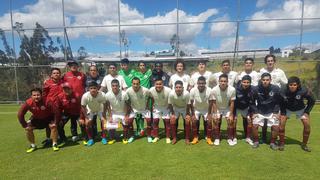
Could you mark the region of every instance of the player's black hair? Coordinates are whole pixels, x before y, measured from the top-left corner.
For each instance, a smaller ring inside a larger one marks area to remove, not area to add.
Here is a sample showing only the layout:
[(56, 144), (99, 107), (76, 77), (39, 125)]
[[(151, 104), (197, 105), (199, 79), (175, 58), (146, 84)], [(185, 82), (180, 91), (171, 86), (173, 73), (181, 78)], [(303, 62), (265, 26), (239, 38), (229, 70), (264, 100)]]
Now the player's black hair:
[(88, 87), (98, 87), (99, 86), (97, 82), (95, 81), (91, 81), (88, 85)]
[(181, 59), (177, 59), (175, 63), (174, 64), (174, 69), (177, 70), (177, 65), (181, 63), (183, 66), (183, 70), (186, 70), (186, 67), (184, 61)]
[(131, 82), (135, 81), (133, 80), (138, 80), (140, 84), (140, 79), (138, 77), (134, 77)]
[(179, 84), (182, 86), (183, 86), (183, 82), (179, 80), (175, 82), (175, 86)]
[(108, 69), (110, 66), (115, 66), (117, 69), (117, 67), (116, 63), (111, 63), (108, 65)]
[(145, 61), (140, 60), (138, 63), (138, 67), (142, 62), (146, 67), (146, 65)]
[(244, 62), (248, 61), (252, 61), (254, 64), (254, 59), (249, 57), (247, 58), (245, 58)]
[(119, 81), (117, 79), (113, 79), (111, 82), (111, 84), (115, 84), (119, 85)]
[(32, 94), (32, 92), (40, 92), (41, 95), (42, 93), (42, 89), (38, 87), (37, 87), (35, 88), (34, 88), (30, 90), (30, 94)]
[(261, 79), (263, 79), (265, 77), (269, 77), (271, 80), (271, 74), (266, 72), (261, 75)]
[(288, 80), (287, 86), (289, 86), (289, 84), (293, 83), (297, 83), (299, 89), (301, 86), (301, 82), (299, 78), (295, 76), (291, 76)]
[(157, 82), (155, 81), (162, 81), (164, 80), (160, 77), (158, 77), (153, 81)]
[(61, 70), (58, 68), (51, 68), (50, 72), (51, 72), (52, 75), (52, 72), (56, 70), (59, 71), (60, 75), (61, 74)]
[(202, 59), (197, 62), (199, 66), (200, 62), (201, 63), (206, 65), (207, 61)]
[(204, 76), (200, 76), (197, 81), (197, 82), (200, 81), (206, 81), (205, 77)]
[(120, 63), (123, 64), (129, 64), (129, 60), (126, 58), (122, 58), (124, 59), (121, 59)]
[(219, 76), (219, 80), (222, 78), (226, 78), (228, 82), (228, 75), (226, 74), (222, 74)]
[(221, 64), (221, 67), (224, 63), (228, 63), (230, 66), (230, 60), (228, 59), (224, 60), (223, 60)]
[(267, 63), (267, 59), (270, 57), (272, 57), (275, 63), (276, 61), (276, 57), (274, 55), (270, 54), (269, 54), (265, 56), (264, 60), (265, 64)]
[(243, 76), (241, 81), (248, 80), (251, 84), (252, 78), (248, 75), (244, 75), (246, 76)]
[(163, 67), (163, 63), (159, 61), (157, 61), (156, 63), (155, 61), (155, 66), (159, 66)]

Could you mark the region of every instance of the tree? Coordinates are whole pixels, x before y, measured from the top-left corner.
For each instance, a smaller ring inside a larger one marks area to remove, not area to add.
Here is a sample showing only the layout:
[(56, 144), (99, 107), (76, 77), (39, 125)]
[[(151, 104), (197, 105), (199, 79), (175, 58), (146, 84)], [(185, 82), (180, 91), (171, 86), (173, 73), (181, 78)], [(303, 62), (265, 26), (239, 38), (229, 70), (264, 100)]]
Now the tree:
[(269, 48), (270, 54), (274, 54), (275, 52), (274, 51), (274, 47), (272, 46)]
[(84, 60), (87, 56), (88, 58), (88, 53), (87, 53), (85, 48), (82, 46), (78, 49), (77, 53), (78, 51), (79, 60)]
[(174, 52), (175, 53), (179, 52), (178, 51), (179, 38), (178, 35), (175, 34), (171, 37), (170, 42), (171, 48)]

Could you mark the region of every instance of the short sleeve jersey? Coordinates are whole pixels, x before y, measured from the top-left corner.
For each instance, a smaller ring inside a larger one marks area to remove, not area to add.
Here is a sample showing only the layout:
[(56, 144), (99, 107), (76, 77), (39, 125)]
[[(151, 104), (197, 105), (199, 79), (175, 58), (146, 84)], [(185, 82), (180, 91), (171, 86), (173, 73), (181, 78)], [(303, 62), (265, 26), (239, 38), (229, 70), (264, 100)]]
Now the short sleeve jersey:
[[(236, 84), (236, 78), (237, 80), (238, 73), (234, 71), (230, 71), (227, 75), (228, 75), (228, 85), (230, 86), (234, 86), (235, 82)], [(224, 74), (221, 72), (216, 72), (218, 73), (214, 73), (213, 75), (215, 78), (216, 83), (219, 84), (219, 79), (220, 75)]]
[(245, 75), (249, 75), (251, 78), (251, 85), (256, 86), (257, 86), (260, 78), (260, 74), (258, 72), (254, 71), (252, 71), (252, 72), (248, 74), (244, 71), (242, 72), (238, 75), (237, 82), (241, 81), (242, 79)]
[(86, 77), (82, 72), (78, 72), (74, 73), (70, 71), (66, 73), (65, 74), (63, 78), (64, 82), (68, 82), (71, 86), (72, 89), (76, 96), (82, 96), (84, 94), (85, 90), (85, 85)]
[(271, 71), (269, 71), (265, 68), (262, 68), (260, 71), (261, 76), (264, 73), (270, 73), (271, 75), (271, 84), (275, 85), (281, 88), (282, 87), (284, 87), (288, 82), (287, 78), (283, 70), (279, 69), (280, 68), (275, 68)]
[(112, 80), (117, 79), (119, 82), (120, 89), (124, 89), (128, 87), (126, 83), (124, 78), (120, 75), (113, 76), (110, 74), (106, 75), (103, 79), (102, 84), (101, 82), (101, 87), (107, 88), (108, 91), (111, 91), (112, 87), (111, 84)]
[(56, 98), (57, 98), (59, 94), (63, 92), (63, 89), (61, 85), (63, 84), (63, 81), (61, 80), (57, 81), (59, 82), (55, 82), (51, 79), (47, 79), (49, 80), (45, 80), (43, 86), (43, 96), (47, 101), (51, 101), (54, 102)]
[(162, 91), (161, 92), (157, 92), (155, 88), (156, 87), (152, 87), (150, 90), (151, 95), (154, 99), (154, 107), (157, 109), (161, 108), (159, 109), (167, 108), (168, 106), (168, 100), (169, 94), (171, 91), (171, 89), (165, 86), (164, 86)]
[(184, 74), (181, 76), (180, 76), (177, 74), (173, 74), (170, 78), (169, 82), (169, 86), (172, 86), (172, 89), (174, 89), (175, 82), (179, 80), (183, 82), (184, 91), (185, 90), (187, 90), (190, 80), (190, 76), (186, 74)]
[(104, 93), (99, 91), (96, 97), (94, 97), (89, 93), (91, 92), (87, 92), (82, 96), (81, 101), (81, 105), (83, 106), (87, 106), (87, 107), (89, 111), (94, 113), (101, 112), (101, 105), (105, 103), (106, 102), (105, 95)]
[(207, 111), (209, 106), (209, 101), (211, 92), (211, 88), (207, 87), (206, 88), (204, 91), (205, 92), (200, 92), (198, 88), (196, 87), (195, 87), (190, 90), (190, 101), (194, 100), (193, 101), (193, 106), (195, 110), (203, 111)]
[(236, 98), (236, 91), (234, 87), (230, 86), (228, 86), (226, 90), (222, 91), (219, 86), (220, 85), (218, 85), (213, 88), (211, 93), (210, 100), (215, 100), (218, 109), (228, 109), (230, 105), (230, 101), (235, 100)]
[(113, 113), (125, 113), (125, 92), (120, 90), (118, 94), (116, 95), (111, 91), (110, 91), (105, 95), (106, 97), (106, 101), (108, 101), (110, 103), (111, 109)]
[(209, 80), (212, 75), (213, 74), (209, 71), (205, 71), (205, 72), (202, 76), (199, 72), (195, 72), (191, 77), (190, 84), (192, 86), (196, 86), (197, 84), (198, 78), (201, 76), (205, 77), (206, 81), (206, 86), (209, 86)]
[(140, 87), (139, 91), (137, 92), (134, 91), (132, 87), (131, 87), (127, 89), (125, 97), (125, 101), (130, 101), (131, 106), (134, 110), (139, 111), (144, 111), (146, 107), (146, 104), (148, 99), (151, 95), (150, 96), (150, 92), (147, 88), (143, 87)]
[(118, 75), (120, 75), (124, 78), (125, 82), (129, 88), (130, 87), (132, 86), (132, 79), (133, 79), (135, 74), (135, 70), (131, 69), (127, 71), (125, 71), (121, 69), (122, 70), (118, 71)]
[(183, 95), (178, 96), (175, 91), (176, 90), (171, 90), (170, 95), (169, 93), (168, 104), (170, 104), (175, 108), (180, 108), (178, 109), (185, 108), (186, 108), (189, 103), (190, 105), (190, 95), (188, 91), (184, 90), (185, 91), (181, 94)]
[(151, 79), (152, 73), (151, 69), (149, 69), (144, 73), (142, 73), (138, 71), (136, 71), (135, 76), (136, 78), (137, 76), (140, 80), (140, 84), (141, 86), (149, 89), (151, 86)]

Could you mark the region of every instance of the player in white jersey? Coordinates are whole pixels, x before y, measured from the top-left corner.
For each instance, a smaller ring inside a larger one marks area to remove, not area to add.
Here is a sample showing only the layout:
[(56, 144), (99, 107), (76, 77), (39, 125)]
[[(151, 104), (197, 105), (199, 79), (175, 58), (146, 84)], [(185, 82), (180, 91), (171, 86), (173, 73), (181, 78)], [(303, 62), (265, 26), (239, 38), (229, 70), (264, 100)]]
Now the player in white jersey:
[(84, 94), (81, 99), (81, 112), (84, 116), (85, 121), (86, 125), (86, 129), (88, 138), (89, 139), (86, 145), (91, 147), (94, 143), (92, 135), (92, 120), (95, 115), (99, 117), (101, 121), (102, 127), (102, 131), (101, 135), (102, 137), (102, 141), (100, 141), (104, 144), (107, 144), (106, 134), (104, 129), (106, 121), (106, 112), (105, 103), (106, 101), (104, 92), (98, 91), (98, 84), (94, 81), (90, 83), (89, 84), (89, 91), (85, 93)]
[(112, 90), (111, 82), (113, 79), (117, 79), (119, 81), (119, 85), (121, 89), (122, 90), (126, 90), (128, 87), (123, 77), (122, 76), (117, 74), (117, 68), (116, 64), (113, 63), (108, 66), (108, 72), (109, 74), (104, 77), (102, 82), (101, 85), (100, 91), (105, 91), (103, 92), (110, 91)]
[[(206, 123), (208, 119), (208, 114), (211, 115), (211, 109), (209, 109), (209, 101), (211, 92), (211, 88), (207, 87), (206, 86), (206, 81), (205, 77), (201, 76), (200, 76), (197, 81), (197, 86), (191, 89), (190, 94), (191, 112), (192, 118), (192, 124), (193, 140), (190, 144), (196, 144), (199, 142), (198, 137), (198, 124), (201, 124), (199, 123), (201, 116)], [(205, 124), (208, 124), (203, 128), (207, 128), (207, 135), (206, 133), (207, 138), (207, 142), (210, 146), (211, 145), (213, 144), (211, 134), (212, 136), (212, 121), (209, 122)], [(209, 118), (211, 121), (212, 119), (213, 118)]]
[[(267, 67), (260, 69), (260, 75), (262, 75), (264, 73), (269, 73), (271, 76), (271, 84), (278, 86), (281, 90), (282, 87), (285, 87), (288, 82), (287, 78), (283, 70), (280, 69), (275, 67), (276, 59), (274, 55), (270, 54), (265, 56), (264, 61)], [(262, 128), (262, 142), (266, 142), (267, 126), (266, 122), (265, 124)]]
[[(128, 142), (128, 134), (129, 124), (132, 125), (132, 123), (126, 122), (125, 117), (126, 112), (127, 114), (127, 107), (125, 103), (125, 91), (121, 91), (120, 88), (119, 82), (116, 78), (111, 81), (111, 91), (110, 91), (105, 95), (106, 99), (106, 107), (108, 114), (107, 119), (111, 125), (111, 123), (120, 123), (121, 121), (123, 128), (123, 141), (122, 139), (123, 144), (127, 144)], [(110, 129), (109, 132), (110, 140), (107, 144), (113, 144), (115, 141), (115, 129)]]
[(233, 124), (234, 126), (234, 112), (233, 114), (234, 108), (234, 102), (236, 98), (236, 91), (234, 87), (228, 85), (228, 75), (224, 74), (222, 74), (219, 78), (219, 85), (218, 85), (212, 89), (212, 91), (210, 99), (213, 100), (211, 105), (212, 107), (214, 129), (214, 133), (215, 137), (214, 145), (219, 145), (220, 143), (220, 137), (221, 131), (220, 133), (221, 122), (222, 118), (226, 118), (228, 126), (227, 124), (228, 139), (227, 141), (230, 146), (236, 145), (233, 141), (234, 137)]
[(242, 80), (242, 79), (245, 75), (249, 75), (251, 78), (251, 85), (253, 86), (257, 86), (260, 79), (260, 74), (257, 72), (253, 70), (254, 60), (253, 58), (246, 58), (244, 61), (244, 71), (240, 73), (237, 77), (236, 82), (237, 85), (238, 83), (238, 82)]
[(152, 128), (152, 132), (154, 139), (153, 138), (153, 143), (157, 142), (159, 139), (158, 132), (159, 126), (159, 122), (160, 118), (162, 118), (164, 122), (166, 137), (166, 142), (167, 144), (171, 143), (170, 136), (170, 118), (168, 106), (168, 100), (169, 94), (172, 90), (170, 88), (163, 85), (164, 84), (162, 78), (159, 78), (154, 81), (155, 86), (150, 89), (151, 96), (152, 96), (154, 100), (153, 105), (153, 120), (152, 127), (148, 126), (147, 129), (147, 134), (150, 134), (151, 128)]
[(178, 126), (177, 121), (178, 121), (180, 117), (184, 120), (185, 140), (185, 144), (190, 144), (190, 133), (191, 129), (190, 124), (191, 126), (190, 107), (190, 95), (188, 91), (184, 90), (183, 83), (182, 81), (176, 81), (175, 84), (175, 89), (170, 92), (168, 100), (169, 107), (171, 115), (170, 118), (170, 123), (172, 135), (172, 144), (176, 144), (177, 140), (177, 128)]
[(190, 82), (190, 87), (191, 85), (190, 89), (195, 86), (197, 85), (198, 78), (201, 76), (205, 77), (206, 82), (206, 86), (211, 87), (212, 87), (213, 79), (212, 72), (206, 70), (206, 61), (202, 60), (201, 59), (198, 63), (198, 71), (192, 74)]
[(231, 71), (231, 67), (230, 60), (226, 59), (228, 60), (223, 60), (221, 64), (222, 71), (220, 72), (215, 73), (213, 74), (213, 78), (215, 83), (213, 84), (218, 85), (219, 83), (219, 77), (223, 74), (227, 74), (228, 78), (228, 84), (229, 86), (233, 86), (235, 85), (238, 74), (237, 72), (233, 71)]
[(175, 82), (179, 80), (183, 82), (183, 85), (184, 89), (189, 91), (190, 76), (184, 72), (185, 70), (185, 65), (184, 61), (180, 60), (177, 60), (175, 63), (174, 68), (175, 66), (176, 73), (171, 76), (169, 82), (169, 87), (172, 89), (174, 89)]
[[(151, 122), (151, 115), (148, 103), (151, 97), (152, 102), (153, 100), (149, 90), (147, 88), (140, 86), (140, 79), (136, 77), (135, 76), (132, 80), (132, 87), (128, 88), (126, 92), (125, 100), (128, 106), (128, 109), (132, 110), (130, 114), (131, 115), (127, 114), (128, 117), (130, 122), (139, 114), (141, 114), (142, 118), (141, 120), (144, 121), (144, 117), (145, 118), (147, 122), (147, 126), (150, 126)], [(133, 142), (135, 136), (131, 136), (128, 140), (129, 143)], [(147, 142), (152, 142), (152, 140), (151, 136), (148, 136), (147, 140), (149, 141)], [(128, 129), (131, 131), (128, 133), (132, 134), (132, 129)], [(142, 123), (138, 122), (137, 121), (137, 125)], [(142, 128), (144, 127), (139, 127)]]

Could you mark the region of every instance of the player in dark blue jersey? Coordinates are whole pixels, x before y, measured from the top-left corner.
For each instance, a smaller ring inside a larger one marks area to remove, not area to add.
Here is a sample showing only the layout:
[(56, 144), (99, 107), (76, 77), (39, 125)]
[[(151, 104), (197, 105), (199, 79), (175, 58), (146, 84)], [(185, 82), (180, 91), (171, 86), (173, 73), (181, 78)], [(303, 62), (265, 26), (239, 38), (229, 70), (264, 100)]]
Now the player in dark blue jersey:
[[(285, 127), (287, 119), (290, 118), (290, 114), (296, 114), (296, 118), (301, 120), (304, 126), (303, 133), (303, 141), (300, 147), (305, 151), (310, 152), (311, 150), (307, 145), (310, 133), (310, 119), (309, 115), (315, 103), (315, 101), (312, 96), (310, 91), (302, 87), (301, 88), (301, 83), (298, 77), (293, 76), (288, 79), (288, 83), (286, 87), (282, 92), (282, 96), (284, 97), (284, 106), (282, 106), (282, 112), (283, 116), (281, 117), (279, 135), (280, 139), (280, 143), (279, 150), (284, 150), (285, 138)], [(307, 103), (305, 104), (304, 99)]]

